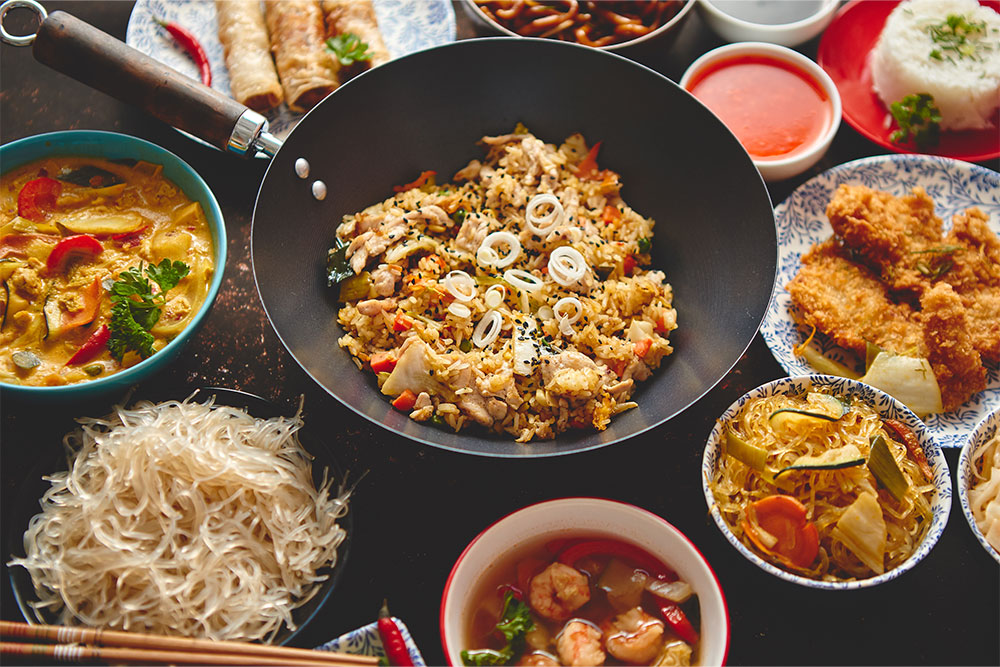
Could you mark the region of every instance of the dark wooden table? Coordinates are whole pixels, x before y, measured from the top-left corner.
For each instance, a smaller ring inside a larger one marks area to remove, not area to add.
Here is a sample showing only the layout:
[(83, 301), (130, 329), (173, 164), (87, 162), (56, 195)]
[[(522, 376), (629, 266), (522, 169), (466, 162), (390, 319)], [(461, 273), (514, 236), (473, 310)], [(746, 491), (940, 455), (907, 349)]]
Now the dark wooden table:
[[(182, 398), (199, 386), (232, 387), (259, 394), (291, 409), (304, 394), (310, 428), (326, 435), (341, 464), (353, 473), (368, 472), (352, 500), (355, 526), (345, 572), (329, 604), (294, 643), (311, 647), (372, 621), (384, 597), (409, 627), (429, 664), (443, 664), (438, 619), (441, 593), (452, 564), (470, 539), (499, 517), (536, 501), (575, 495), (600, 496), (629, 502), (660, 514), (688, 535), (712, 564), (727, 598), (732, 632), (728, 662), (735, 664), (1000, 664), (1000, 569), (974, 539), (955, 499), (948, 528), (929, 556), (904, 576), (880, 587), (847, 593), (817, 591), (785, 583), (751, 565), (726, 542), (707, 514), (698, 476), (703, 446), (714, 419), (738, 396), (761, 383), (785, 375), (758, 334), (730, 375), (686, 412), (639, 438), (589, 453), (539, 460), (497, 460), (459, 455), (406, 441), (359, 418), (315, 385), (286, 352), (269, 326), (258, 300), (250, 264), (249, 237), (254, 198), (266, 165), (259, 161), (243, 161), (196, 144), (160, 122), (35, 63), (29, 50), (3, 46), (0, 68), (0, 134), (4, 143), (37, 133), (67, 129), (107, 129), (142, 137), (175, 152), (206, 178), (223, 208), (229, 240), (229, 257), (223, 285), (209, 317), (180, 360), (136, 390), (136, 397), (153, 394)], [(22, 404), (2, 396), (2, 556), (6, 561), (20, 537), (8, 519), (25, 471), (41, 457), (53, 457), (73, 417), (106, 413), (109, 402), (57, 406)], [(671, 51), (644, 57), (644, 62), (676, 81), (697, 55), (722, 43), (694, 16), (688, 21)], [(842, 162), (885, 152), (844, 124), (827, 156), (809, 172), (788, 181), (768, 185), (772, 201), (778, 203), (810, 177)], [(131, 2), (46, 2), (48, 9), (63, 9), (124, 40)], [(2, 618), (21, 620), (5, 575), (2, 580)], [(476, 37), (476, 31), (458, 6), (458, 38)], [(947, 461), (954, 471), (959, 451), (947, 450)], [(800, 49), (815, 57), (815, 40)]]

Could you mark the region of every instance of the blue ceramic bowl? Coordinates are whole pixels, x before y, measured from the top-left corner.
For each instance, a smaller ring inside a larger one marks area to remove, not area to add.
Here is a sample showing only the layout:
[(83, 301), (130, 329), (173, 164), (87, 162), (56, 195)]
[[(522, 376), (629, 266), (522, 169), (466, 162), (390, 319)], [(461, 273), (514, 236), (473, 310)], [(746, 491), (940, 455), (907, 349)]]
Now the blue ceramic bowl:
[(973, 470), (978, 463), (978, 459), (974, 461), (973, 456), (978, 449), (1000, 432), (1000, 409), (997, 409), (982, 419), (976, 428), (970, 435), (961, 451), (958, 463), (957, 480), (958, 492), (962, 511), (976, 538), (987, 552), (1000, 564), (1000, 553), (987, 540), (975, 519), (969, 499), (968, 494), (974, 480)]
[[(710, 434), (703, 458), (702, 473), (703, 491), (712, 517), (727, 540), (747, 559), (765, 571), (788, 582), (809, 587), (830, 590), (851, 590), (870, 587), (895, 579), (914, 566), (927, 555), (939, 539), (948, 521), (952, 500), (951, 476), (945, 456), (921, 420), (903, 404), (885, 392), (858, 381), (845, 378), (825, 375), (811, 375), (779, 379), (765, 384), (747, 393), (731, 405), (718, 419)], [(871, 406), (885, 419), (896, 419), (907, 425), (915, 434), (933, 471), (936, 490), (930, 500), (932, 515), (930, 527), (922, 542), (908, 559), (899, 566), (880, 575), (864, 579), (844, 581), (822, 581), (798, 575), (780, 568), (765, 560), (755, 551), (747, 547), (731, 530), (714, 499), (710, 484), (721, 454), (721, 438), (727, 425), (738, 418), (745, 404), (753, 399), (777, 395), (804, 393), (814, 389), (820, 389), (837, 396), (853, 399)]]
[(202, 323), (216, 296), (222, 281), (225, 266), (227, 241), (223, 215), (216, 199), (206, 183), (188, 164), (172, 153), (148, 141), (119, 133), (91, 130), (68, 130), (32, 136), (0, 146), (0, 163), (4, 172), (46, 157), (80, 155), (109, 159), (130, 158), (162, 165), (164, 176), (178, 186), (190, 200), (200, 202), (208, 222), (214, 245), (215, 270), (205, 301), (189, 325), (165, 347), (141, 362), (123, 371), (96, 379), (62, 386), (27, 386), (0, 382), (0, 392), (21, 399), (42, 401), (87, 399), (122, 390), (155, 373), (173, 360)]

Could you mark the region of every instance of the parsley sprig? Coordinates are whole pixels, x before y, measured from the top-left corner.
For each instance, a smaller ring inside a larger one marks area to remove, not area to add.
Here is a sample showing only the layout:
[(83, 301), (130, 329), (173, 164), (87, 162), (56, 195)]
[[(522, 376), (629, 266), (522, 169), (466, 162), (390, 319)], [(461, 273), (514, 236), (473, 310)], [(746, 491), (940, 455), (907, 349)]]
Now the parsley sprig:
[(936, 145), (939, 141), (941, 116), (940, 110), (936, 107), (932, 96), (925, 93), (907, 95), (901, 101), (890, 104), (890, 111), (898, 125), (898, 129), (891, 133), (889, 139), (894, 143), (904, 143), (913, 140), (917, 147), (922, 149), (927, 147)]
[[(109, 326), (111, 333), (108, 348), (114, 358), (120, 362), (127, 351), (134, 351), (144, 358), (153, 354), (154, 337), (149, 332), (156, 324), (167, 301), (167, 293), (177, 285), (189, 272), (189, 267), (183, 262), (164, 258), (159, 264), (140, 265), (121, 272), (109, 291), (112, 304), (111, 319)], [(159, 289), (154, 295), (152, 286), (155, 282)]]
[(369, 47), (367, 43), (362, 41), (359, 36), (353, 33), (348, 32), (337, 35), (326, 40), (326, 49), (334, 54), (342, 66), (349, 66), (357, 62), (371, 60), (372, 54), (368, 51)]
[(500, 619), (495, 628), (506, 640), (506, 644), (503, 649), (497, 650), (492, 649), (468, 650), (462, 650), (461, 655), (464, 664), (477, 666), (488, 665), (504, 665), (509, 664), (520, 654), (525, 642), (525, 636), (534, 629), (535, 625), (530, 613), (530, 609), (528, 605), (515, 597), (512, 591), (508, 590), (505, 595), (504, 604)]

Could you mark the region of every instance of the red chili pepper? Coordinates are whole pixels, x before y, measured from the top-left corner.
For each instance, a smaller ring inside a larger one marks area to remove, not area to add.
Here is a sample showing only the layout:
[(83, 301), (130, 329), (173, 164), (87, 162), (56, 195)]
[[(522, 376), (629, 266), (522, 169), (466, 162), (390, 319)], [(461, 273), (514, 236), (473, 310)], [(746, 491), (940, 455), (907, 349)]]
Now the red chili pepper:
[(202, 83), (207, 86), (211, 86), (212, 76), (210, 62), (203, 48), (195, 36), (186, 29), (176, 23), (164, 21), (154, 17), (154, 21), (168, 31), (171, 35), (185, 50), (192, 57), (199, 69)]
[(57, 199), (61, 191), (62, 185), (59, 181), (46, 177), (39, 177), (27, 182), (19, 192), (17, 201), (18, 209), (18, 216), (39, 223), (45, 219), (47, 211), (55, 207)]
[(676, 581), (678, 577), (674, 571), (639, 547), (615, 540), (596, 539), (577, 543), (570, 546), (560, 553), (557, 561), (572, 566), (582, 558), (595, 555), (605, 555), (619, 557), (644, 570), (651, 576), (663, 579), (667, 581)]
[(92, 334), (66, 363), (67, 366), (80, 364), (89, 361), (99, 354), (106, 346), (110, 338), (110, 331), (107, 325), (103, 325)]
[(72, 258), (91, 258), (100, 254), (104, 250), (101, 244), (95, 237), (85, 234), (66, 237), (57, 243), (47, 258), (46, 267), (49, 272), (61, 272)]
[(894, 438), (902, 442), (906, 448), (911, 458), (916, 462), (922, 473), (928, 481), (934, 480), (934, 474), (928, 462), (925, 454), (916, 436), (911, 429), (902, 422), (891, 419), (887, 419), (882, 421), (887, 428), (895, 434)]
[(697, 645), (698, 641), (698, 633), (690, 622), (683, 610), (676, 604), (671, 603), (660, 606), (661, 613), (664, 618), (673, 631), (684, 641), (692, 645)]
[(389, 613), (386, 600), (384, 601), (379, 613), (377, 626), (389, 665), (395, 667), (412, 667), (414, 664), (409, 654), (405, 641), (399, 628)]
[(145, 225), (134, 231), (115, 234), (111, 236), (112, 240), (124, 247), (131, 247), (140, 243), (140, 240), (148, 228), (148, 225)]

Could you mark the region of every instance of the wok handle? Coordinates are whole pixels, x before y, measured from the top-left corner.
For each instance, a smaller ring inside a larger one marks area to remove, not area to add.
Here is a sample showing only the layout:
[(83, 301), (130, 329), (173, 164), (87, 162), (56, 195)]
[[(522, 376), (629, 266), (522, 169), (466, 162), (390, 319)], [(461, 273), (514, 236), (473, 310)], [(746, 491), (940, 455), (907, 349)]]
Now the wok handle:
[(266, 132), (267, 121), (264, 117), (232, 99), (178, 72), (62, 10), (49, 15), (40, 25), (33, 44), (33, 54), (36, 60), (91, 87), (137, 107), (179, 129), (201, 138), (222, 150), (252, 156), (260, 149), (273, 155), (273, 150), (266, 150), (261, 144), (272, 138)]

